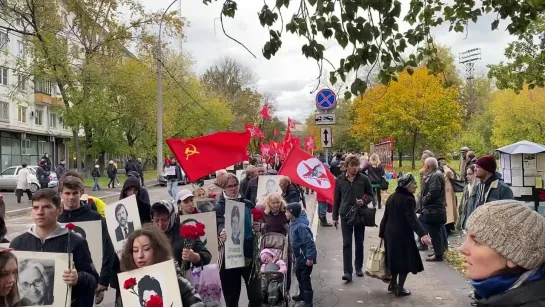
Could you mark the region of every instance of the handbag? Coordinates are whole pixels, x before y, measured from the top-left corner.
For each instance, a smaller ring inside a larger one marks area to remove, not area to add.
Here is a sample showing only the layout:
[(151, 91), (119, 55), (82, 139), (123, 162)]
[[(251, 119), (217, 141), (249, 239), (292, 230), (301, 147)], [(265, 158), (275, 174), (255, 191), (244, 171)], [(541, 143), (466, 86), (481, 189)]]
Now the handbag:
[(463, 180), (457, 180), (449, 177), (449, 179), (451, 183), (453, 190), (456, 193), (460, 193), (464, 191), (465, 183)]
[(380, 187), (382, 191), (388, 190), (389, 186), (389, 183), (384, 176), (382, 177), (381, 178)]
[(383, 239), (381, 239), (378, 247), (371, 247), (369, 253), (368, 258), (366, 264), (365, 274), (370, 277), (382, 280), (382, 281), (389, 282), (391, 277), (386, 267), (385, 258), (385, 250), (383, 246)]
[(362, 225), (366, 227), (377, 227), (375, 220), (376, 208), (368, 208), (365, 203), (361, 205), (357, 205), (352, 206), (346, 216), (347, 221), (347, 225), (353, 226)]
[(223, 294), (222, 289), (221, 281), (219, 273), (219, 266), (216, 264), (210, 264), (202, 267), (194, 267), (193, 269), (186, 272), (186, 279), (192, 284), (195, 289), (195, 293), (200, 295), (203, 302), (206, 307), (225, 307), (226, 305)]

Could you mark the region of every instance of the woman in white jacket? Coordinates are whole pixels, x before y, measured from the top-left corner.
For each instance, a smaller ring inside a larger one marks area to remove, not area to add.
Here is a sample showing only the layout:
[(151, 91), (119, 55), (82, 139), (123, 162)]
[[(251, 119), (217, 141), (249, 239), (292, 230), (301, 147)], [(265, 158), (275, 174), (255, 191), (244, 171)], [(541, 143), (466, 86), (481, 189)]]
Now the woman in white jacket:
[(27, 167), (27, 163), (23, 163), (22, 166), (17, 175), (17, 184), (16, 191), (17, 203), (21, 203), (21, 198), (23, 194), (23, 192), (26, 192), (30, 202), (32, 195), (32, 193), (30, 189), (30, 185), (29, 180), (30, 173)]

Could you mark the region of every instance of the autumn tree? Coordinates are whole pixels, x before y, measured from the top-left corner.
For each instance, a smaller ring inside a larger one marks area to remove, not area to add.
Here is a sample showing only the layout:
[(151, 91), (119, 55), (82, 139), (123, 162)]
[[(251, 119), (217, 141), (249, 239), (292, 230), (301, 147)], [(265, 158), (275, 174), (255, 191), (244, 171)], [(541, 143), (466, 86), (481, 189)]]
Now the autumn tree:
[[(38, 82), (52, 81), (59, 89), (63, 104), (62, 113), (66, 122), (72, 129), (78, 168), (81, 164), (81, 152), (79, 136), (80, 128), (83, 128), (86, 157), (86, 165), (92, 164), (91, 154), (95, 141), (92, 136), (103, 127), (96, 127), (96, 113), (102, 111), (107, 101), (105, 78), (110, 68), (123, 58), (132, 56), (125, 46), (139, 36), (146, 36), (148, 31), (145, 27), (158, 22), (161, 13), (147, 13), (139, 2), (132, 0), (108, 0), (92, 1), (70, 0), (55, 2), (44, 0), (14, 0), (3, 4), (0, 17), (10, 25), (3, 28), (25, 35), (29, 51), (30, 61), (18, 61), (17, 71), (26, 71)], [(165, 16), (165, 29), (174, 33), (181, 33), (183, 22), (176, 18), (175, 12)], [(120, 7), (131, 7), (131, 14), (129, 18), (120, 11)]]
[(539, 17), (531, 22), (525, 31), (518, 33), (518, 40), (511, 42), (505, 50), (504, 54), (508, 61), (493, 65), (489, 65), (488, 77), (496, 79), (496, 86), (500, 89), (514, 89), (516, 92), (522, 90), (525, 84), (531, 89), (537, 86), (541, 87), (545, 86), (545, 37), (543, 34), (545, 31), (545, 15), (542, 11)]
[(526, 140), (541, 143), (545, 143), (545, 116), (543, 112), (545, 109), (545, 89), (541, 88), (535, 88), (531, 90), (525, 85), (518, 95), (514, 90), (504, 90), (498, 91), (493, 94), (492, 103), (493, 122), (490, 124), (492, 128), (492, 140), (495, 145), (499, 147), (522, 140)]
[(418, 150), (424, 147), (434, 149), (442, 153), (447, 150), (449, 140), (460, 130), (461, 106), (457, 100), (458, 94), (456, 89), (444, 86), (444, 79), (440, 76), (434, 76), (425, 68), (416, 69), (412, 76), (406, 72), (401, 73), (397, 82), (392, 82), (389, 86), (379, 85), (371, 88), (360, 98), (356, 98), (353, 105), (355, 119), (352, 129), (355, 137), (362, 140), (372, 138), (376, 141), (386, 137), (393, 137), (396, 144), (409, 144), (409, 151), (412, 157), (412, 167), (415, 168), (415, 159)]
[[(524, 33), (532, 20), (536, 20), (545, 10), (542, 0), (523, 1), (517, 0), (495, 1), (410, 1), (408, 12), (402, 17), (402, 2), (398, 0), (386, 1), (367, 0), (353, 1), (319, 0), (277, 0), (274, 4), (265, 2), (258, 16), (261, 26), (267, 29), (270, 38), (264, 43), (262, 54), (266, 59), (270, 59), (277, 54), (282, 45), (283, 34), (287, 33), (303, 38), (305, 41), (301, 49), (304, 56), (316, 60), (321, 70), (323, 64), (331, 65), (326, 56), (325, 40), (334, 39), (339, 45), (349, 50), (336, 66), (336, 70), (330, 74), (330, 79), (333, 84), (339, 79), (345, 82), (348, 73), (356, 71), (365, 66), (377, 68), (380, 81), (385, 85), (396, 79), (398, 74), (408, 68), (415, 68), (426, 57), (428, 70), (436, 74), (444, 68), (435, 49), (430, 47), (433, 41), (431, 30), (446, 23), (450, 25), (449, 31), (464, 32), (469, 21), (476, 22), (483, 14), (491, 14), (497, 18), (491, 23), (491, 30), (497, 30), (500, 20), (507, 22), (507, 31), (514, 36)], [(346, 93), (346, 99), (351, 95), (361, 95), (367, 88), (369, 82), (365, 78), (356, 77)], [(226, 17), (234, 18), (238, 8), (238, 2), (230, 0), (224, 1), (220, 16), (220, 22)], [(399, 25), (405, 22), (409, 25), (407, 31), (400, 31)], [(528, 75), (529, 81), (542, 78), (543, 74), (538, 75)], [(282, 15), (290, 5), (291, 18)], [(403, 57), (410, 49), (412, 53), (407, 58)], [(204, 0), (205, 5), (213, 0)]]

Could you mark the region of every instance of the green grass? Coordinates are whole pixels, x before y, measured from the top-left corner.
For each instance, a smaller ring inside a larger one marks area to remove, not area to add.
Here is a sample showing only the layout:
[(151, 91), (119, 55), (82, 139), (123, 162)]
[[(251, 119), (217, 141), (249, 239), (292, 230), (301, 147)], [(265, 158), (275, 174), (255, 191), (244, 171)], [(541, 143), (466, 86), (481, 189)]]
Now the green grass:
[[(152, 180), (157, 178), (157, 171), (155, 170), (144, 171), (144, 180)], [(105, 175), (99, 178), (99, 186), (102, 188), (107, 187), (107, 186), (109, 182), (109, 178)], [(92, 188), (94, 184), (94, 181), (92, 177), (88, 177), (84, 179), (84, 183), (85, 187)], [(121, 184), (125, 181), (127, 175), (123, 174), (119, 174), (118, 176), (120, 180)]]

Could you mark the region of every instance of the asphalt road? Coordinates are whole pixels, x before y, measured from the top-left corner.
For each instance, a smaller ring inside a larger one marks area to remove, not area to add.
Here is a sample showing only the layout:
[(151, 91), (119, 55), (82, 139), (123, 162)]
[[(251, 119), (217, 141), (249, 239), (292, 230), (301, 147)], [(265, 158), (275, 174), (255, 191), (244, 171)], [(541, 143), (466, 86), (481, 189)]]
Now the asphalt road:
[[(7, 219), (6, 222), (8, 230), (7, 239), (10, 240), (23, 233), (34, 223), (29, 213), (23, 215)], [(117, 188), (112, 190), (111, 189), (94, 192), (90, 192), (90, 195), (100, 197), (107, 203), (118, 201), (120, 190)], [(148, 188), (151, 203), (164, 199), (170, 198), (167, 191), (166, 187), (154, 186)], [(115, 290), (111, 290), (106, 292), (104, 300), (99, 306), (110, 307), (114, 307)], [(16, 209), (20, 209), (26, 206), (30, 206), (23, 197), (23, 203), (18, 206), (7, 207), (7, 211)], [(241, 306), (247, 304), (246, 294), (241, 295)], [(188, 185), (184, 186), (180, 186), (179, 189), (185, 188), (192, 189), (192, 185)], [(205, 186), (212, 183), (212, 180), (205, 181)], [(6, 194), (3, 194), (5, 199), (9, 199)], [(13, 193), (11, 195), (15, 201)]]

